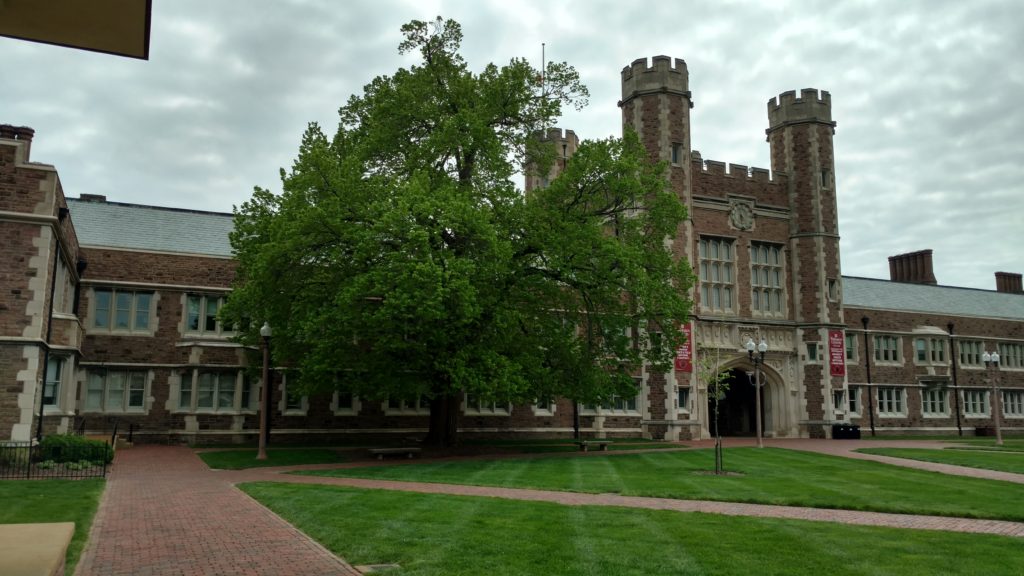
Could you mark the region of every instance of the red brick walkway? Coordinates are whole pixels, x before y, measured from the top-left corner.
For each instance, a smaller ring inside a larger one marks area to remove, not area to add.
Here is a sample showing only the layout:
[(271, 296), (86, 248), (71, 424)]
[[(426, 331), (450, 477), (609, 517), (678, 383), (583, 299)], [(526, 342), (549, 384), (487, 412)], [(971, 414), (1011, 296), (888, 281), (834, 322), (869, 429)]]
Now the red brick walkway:
[(397, 490), (422, 493), (492, 497), (531, 501), (540, 501), (571, 505), (616, 506), (684, 512), (697, 512), (738, 516), (768, 517), (830, 522), (858, 525), (964, 532), (1024, 537), (1024, 523), (1005, 521), (839, 510), (802, 507), (622, 496), (615, 494), (590, 494), (554, 491), (365, 479), (291, 475), (279, 473), (301, 467), (291, 467), (279, 469), (253, 469), (235, 472), (225, 472), (225, 478), (234, 482), (263, 481), (346, 486), (371, 489)]
[(355, 575), (359, 573), (279, 517), (273, 514), (227, 482), (222, 473), (210, 471), (189, 448), (152, 446), (119, 451), (85, 549), (76, 571), (78, 576), (176, 576), (215, 575), (222, 576)]
[[(354, 569), (234, 487), (237, 482), (264, 481), (335, 485), (428, 493), (479, 496), (580, 505), (612, 506), (833, 522), (860, 525), (980, 533), (1024, 537), (1024, 523), (1001, 521), (705, 501), (696, 501), (458, 485), (287, 475), (288, 470), (339, 467), (335, 464), (211, 472), (189, 448), (151, 446), (119, 451), (76, 576), (322, 575), (357, 575)], [(860, 458), (851, 450), (869, 445), (931, 447), (932, 443), (804, 440), (768, 440), (767, 445)], [(1004, 473), (898, 459), (883, 459), (904, 466), (1024, 483), (1024, 476)], [(732, 446), (750, 443), (742, 439), (729, 441)]]
[[(1024, 483), (1024, 474), (975, 468), (855, 452), (862, 448), (910, 448), (941, 449), (955, 447), (955, 444), (938, 441), (904, 440), (873, 440), (869, 439), (853, 440), (782, 439), (764, 439), (765, 446), (807, 451), (836, 456), (875, 461), (893, 465), (930, 471), (946, 474), (1019, 483)], [(753, 446), (756, 442), (751, 438), (731, 438), (726, 441), (726, 446)], [(713, 448), (714, 442), (710, 440), (685, 443), (695, 448)]]

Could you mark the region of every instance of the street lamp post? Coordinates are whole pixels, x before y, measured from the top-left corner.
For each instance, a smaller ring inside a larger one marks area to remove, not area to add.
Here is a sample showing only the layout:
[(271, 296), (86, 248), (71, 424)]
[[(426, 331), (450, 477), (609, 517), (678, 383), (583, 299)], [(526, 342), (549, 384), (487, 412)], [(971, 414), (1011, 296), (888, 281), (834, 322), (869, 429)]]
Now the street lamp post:
[(996, 446), (1003, 446), (1003, 441), (1001, 431), (1001, 406), (999, 390), (998, 391), (996, 376), (999, 370), (1000, 355), (995, 351), (991, 353), (984, 351), (982, 358), (986, 366), (986, 371), (989, 377), (989, 383), (991, 387), (993, 399), (992, 402), (993, 418), (995, 426), (996, 438)]
[(754, 354), (755, 350), (755, 344), (752, 338), (747, 340), (746, 347), (749, 360), (754, 363), (755, 369), (755, 403), (756, 435), (758, 448), (763, 448), (761, 413), (761, 385), (760, 368), (764, 361), (765, 352), (768, 350), (768, 346), (763, 337), (758, 345), (756, 345), (757, 355)]
[(262, 381), (260, 397), (259, 429), (258, 448), (257, 460), (267, 460), (267, 455), (266, 449), (267, 445), (267, 432), (269, 421), (269, 413), (268, 409), (269, 401), (270, 377), (270, 339), (272, 335), (272, 330), (268, 322), (264, 322), (263, 326), (259, 329), (262, 340), (263, 365), (262, 372)]

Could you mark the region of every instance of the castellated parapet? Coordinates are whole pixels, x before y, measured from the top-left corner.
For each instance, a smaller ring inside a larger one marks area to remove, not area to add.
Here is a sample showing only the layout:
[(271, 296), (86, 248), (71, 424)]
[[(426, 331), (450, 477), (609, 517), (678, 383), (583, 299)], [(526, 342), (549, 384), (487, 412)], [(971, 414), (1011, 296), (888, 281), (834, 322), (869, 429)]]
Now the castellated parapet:
[(662, 55), (652, 57), (649, 65), (647, 58), (641, 58), (633, 61), (630, 66), (624, 67), (621, 73), (622, 83), (622, 99), (620, 106), (631, 99), (645, 94), (664, 93), (673, 93), (689, 98), (690, 94), (688, 86), (688, 70), (684, 60)]
[(556, 127), (548, 128), (546, 133), (541, 139), (541, 141), (549, 141), (553, 143), (555, 147), (557, 157), (566, 158), (571, 156), (575, 152), (579, 145), (579, 138), (572, 129), (563, 129)]
[(768, 101), (767, 106), (769, 121), (769, 131), (790, 124), (813, 122), (818, 122), (835, 126), (831, 113), (831, 99), (828, 91), (819, 91), (813, 88), (802, 89), (798, 99), (795, 91), (787, 91)]
[(763, 183), (777, 184), (786, 180), (784, 173), (772, 173), (768, 169), (712, 160), (703, 160), (701, 152), (694, 150), (691, 157), (695, 172), (719, 176), (726, 176)]

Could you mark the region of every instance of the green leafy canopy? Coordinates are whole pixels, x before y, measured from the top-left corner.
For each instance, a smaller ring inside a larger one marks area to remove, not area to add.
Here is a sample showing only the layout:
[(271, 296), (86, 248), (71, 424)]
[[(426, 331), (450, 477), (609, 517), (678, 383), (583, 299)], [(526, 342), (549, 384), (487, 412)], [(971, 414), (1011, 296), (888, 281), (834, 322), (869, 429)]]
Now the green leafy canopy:
[(307, 391), (340, 388), (366, 398), (436, 396), (468, 393), (503, 402), (560, 396), (593, 402), (633, 390), (631, 376), (645, 360), (666, 371), (691, 304), (685, 296), (692, 282), (689, 267), (670, 253), (666, 239), (673, 237), (687, 212), (667, 186), (663, 164), (652, 164), (635, 134), (582, 144), (549, 187), (524, 194), (510, 179), (523, 169), (549, 170), (554, 147), (534, 136), (559, 116), (563, 105), (584, 105), (588, 94), (571, 65), (552, 62), (542, 74), (521, 58), (473, 73), (458, 53), (463, 33), (456, 22), (440, 20), (405, 24), (400, 52), (420, 52), (420, 63), (374, 80), (340, 109), (340, 126), (332, 138), (312, 123), (304, 134), (296, 161), (282, 176), (281, 194), (257, 188), (249, 201), (236, 208), (232, 243), (238, 264), (234, 293), (222, 313), (227, 318), (257, 320), (239, 339), (254, 345), (264, 319), (274, 328), (273, 364), (300, 369), (300, 387)]

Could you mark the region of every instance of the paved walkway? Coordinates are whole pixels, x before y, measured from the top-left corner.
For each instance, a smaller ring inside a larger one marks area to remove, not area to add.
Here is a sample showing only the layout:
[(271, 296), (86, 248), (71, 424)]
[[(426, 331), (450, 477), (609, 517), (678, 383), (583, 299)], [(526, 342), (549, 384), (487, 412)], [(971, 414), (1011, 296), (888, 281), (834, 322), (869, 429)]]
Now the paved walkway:
[(118, 452), (84, 552), (76, 570), (77, 576), (190, 576), (194, 575), (243, 576), (331, 576), (360, 574), (324, 548), (235, 488), (218, 473), (210, 471), (190, 449), (178, 447), (139, 446)]
[[(893, 465), (954, 475), (1019, 483), (1024, 483), (1024, 474), (929, 462), (855, 452), (863, 448), (911, 448), (942, 449), (957, 446), (952, 443), (937, 441), (903, 440), (827, 440), (805, 439), (764, 439), (765, 446), (806, 451), (858, 459), (875, 461)], [(731, 438), (724, 443), (728, 447), (756, 445), (754, 438)], [(714, 446), (714, 440), (703, 440), (695, 442), (687, 441), (686, 444), (695, 448), (709, 448)]]
[[(565, 492), (347, 478), (333, 478), (282, 474), (290, 470), (335, 468), (339, 465), (316, 465), (213, 472), (187, 447), (142, 446), (119, 451), (87, 544), (76, 571), (77, 576), (144, 576), (355, 575), (360, 573), (234, 487), (237, 482), (264, 481), (333, 485), (427, 493), (478, 496), (579, 505), (610, 506), (835, 522), (858, 525), (980, 533), (1024, 537), (1024, 523), (1015, 522), (766, 505), (621, 496), (616, 494), (586, 494)], [(939, 447), (940, 443), (887, 441), (769, 440), (766, 445), (852, 457), (886, 461), (904, 466), (978, 477), (1024, 482), (1024, 475), (993, 472), (968, 468), (856, 454), (853, 449), (877, 445), (892, 447)], [(729, 446), (746, 445), (753, 440), (730, 439)]]

